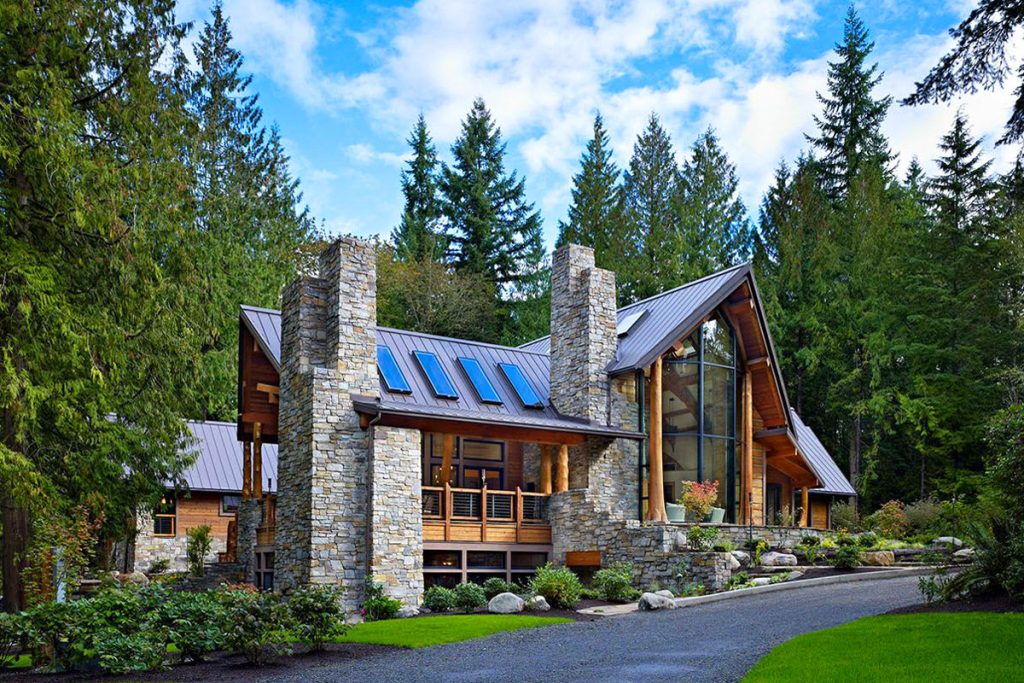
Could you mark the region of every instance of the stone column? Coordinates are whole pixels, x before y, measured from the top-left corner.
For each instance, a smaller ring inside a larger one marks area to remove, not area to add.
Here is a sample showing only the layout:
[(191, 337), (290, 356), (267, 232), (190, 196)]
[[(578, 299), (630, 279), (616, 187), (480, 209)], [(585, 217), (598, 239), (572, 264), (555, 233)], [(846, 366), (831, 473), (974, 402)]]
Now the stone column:
[(246, 498), (240, 502), (236, 516), (237, 526), (236, 560), (248, 583), (255, 583), (255, 548), (257, 541), (257, 531), (262, 518), (262, 511), (261, 502), (252, 498)]

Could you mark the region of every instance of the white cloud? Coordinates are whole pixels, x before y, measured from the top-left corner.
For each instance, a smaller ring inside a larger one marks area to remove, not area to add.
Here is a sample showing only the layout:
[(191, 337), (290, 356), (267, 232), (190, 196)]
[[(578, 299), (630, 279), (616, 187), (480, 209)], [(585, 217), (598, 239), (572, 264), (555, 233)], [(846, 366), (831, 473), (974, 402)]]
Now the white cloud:
[(406, 160), (407, 156), (402, 154), (378, 150), (370, 145), (362, 143), (357, 143), (348, 146), (345, 151), (348, 157), (357, 163), (362, 164), (366, 164), (381, 163), (388, 166), (401, 167)]

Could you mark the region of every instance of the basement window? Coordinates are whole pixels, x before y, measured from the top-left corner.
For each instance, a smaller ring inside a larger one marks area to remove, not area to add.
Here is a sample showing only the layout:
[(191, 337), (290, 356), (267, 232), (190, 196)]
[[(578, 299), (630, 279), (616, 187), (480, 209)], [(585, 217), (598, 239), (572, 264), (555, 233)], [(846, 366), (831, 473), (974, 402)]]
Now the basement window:
[(389, 347), (382, 345), (377, 345), (377, 362), (379, 371), (382, 377), (387, 391), (394, 393), (411, 393), (411, 389)]
[(458, 399), (458, 394), (436, 355), (434, 353), (416, 350), (412, 352), (431, 386), (436, 397), (448, 399)]
[(498, 363), (499, 367), (525, 407), (538, 409), (543, 407), (543, 403), (526, 378), (519, 366), (509, 363)]

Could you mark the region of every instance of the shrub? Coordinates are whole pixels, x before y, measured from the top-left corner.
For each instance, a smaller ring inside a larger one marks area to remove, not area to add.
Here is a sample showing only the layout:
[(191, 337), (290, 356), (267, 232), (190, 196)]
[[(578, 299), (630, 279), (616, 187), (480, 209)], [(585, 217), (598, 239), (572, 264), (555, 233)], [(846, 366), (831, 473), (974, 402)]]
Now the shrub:
[(926, 604), (930, 605), (941, 602), (945, 599), (946, 585), (949, 580), (939, 573), (931, 576), (921, 576), (918, 580), (918, 588), (925, 600)]
[(385, 595), (383, 583), (375, 582), (371, 576), (367, 576), (365, 580), (365, 588), (366, 598), (362, 606), (361, 613), (367, 621), (373, 621), (384, 620), (393, 618), (401, 607), (401, 601)]
[(752, 555), (751, 562), (752, 566), (760, 566), (762, 554), (770, 548), (768, 543), (765, 539), (761, 538), (760, 539), (752, 540), (745, 542), (744, 546), (751, 551)]
[(814, 565), (818, 558), (820, 543), (820, 539), (815, 536), (804, 536), (800, 544), (799, 548), (802, 552), (806, 560), (809, 565)]
[(903, 502), (896, 500), (890, 500), (869, 517), (870, 526), (882, 536), (888, 538), (903, 538), (910, 528), (906, 516)]
[(184, 661), (202, 661), (205, 654), (224, 648), (224, 626), (225, 618), (223, 605), (209, 593), (178, 592), (173, 594), (160, 609), (159, 621), (162, 628), (166, 630), (168, 640), (177, 647)]
[(694, 482), (688, 481), (683, 483), (683, 492), (679, 500), (688, 513), (692, 511), (698, 521), (707, 517), (718, 498), (718, 481)]
[(856, 538), (849, 535), (844, 532), (840, 532), (835, 538), (836, 548), (833, 555), (829, 560), (829, 564), (837, 569), (846, 570), (851, 570), (862, 564), (862, 552)]
[(0, 669), (10, 663), (22, 641), (25, 634), (26, 620), (25, 616), (21, 614), (0, 613)]
[(517, 593), (522, 589), (514, 584), (509, 583), (498, 577), (492, 577), (483, 582), (483, 590), (488, 600), (499, 594), (507, 592)]
[(713, 550), (717, 552), (729, 552), (733, 551), (734, 547), (733, 543), (730, 539), (726, 538), (722, 538), (715, 541), (713, 546)]
[(239, 589), (224, 588), (219, 591), (218, 599), (224, 607), (222, 628), (226, 647), (233, 652), (243, 655), (250, 664), (259, 665), (265, 664), (270, 658), (290, 653), (290, 648), (287, 643), (289, 622), (287, 608), (275, 594)]
[(859, 513), (855, 502), (836, 502), (832, 504), (830, 511), (832, 527), (836, 529), (844, 529), (854, 532), (858, 531), (861, 527)]
[(205, 563), (206, 557), (210, 550), (212, 543), (211, 527), (204, 524), (187, 530), (186, 552), (189, 571), (193, 576), (202, 577), (205, 573)]
[(315, 652), (322, 651), (324, 644), (328, 639), (344, 635), (348, 629), (341, 605), (342, 587), (330, 585), (310, 585), (296, 590), (290, 597), (288, 603), (289, 613), (293, 626), (293, 630), (302, 642)]
[(938, 530), (942, 512), (942, 505), (933, 499), (922, 499), (906, 506), (904, 512), (909, 534), (928, 534)]
[(456, 608), (467, 613), (471, 612), (487, 604), (488, 600), (483, 588), (479, 585), (474, 583), (460, 583), (452, 590)]
[(148, 574), (153, 575), (159, 575), (167, 572), (170, 566), (170, 561), (164, 557), (163, 559), (155, 560), (150, 566)]
[(868, 531), (863, 533), (857, 537), (857, 545), (864, 549), (868, 549), (877, 546), (880, 542), (879, 536), (873, 532)]
[(677, 585), (677, 589), (674, 593), (676, 597), (689, 597), (703, 595), (705, 592), (705, 587), (698, 582), (687, 582)]
[(133, 672), (148, 671), (159, 668), (163, 665), (167, 643), (163, 634), (159, 634), (150, 628), (143, 628), (135, 632), (126, 633), (108, 629), (96, 641), (94, 651), (98, 664), (105, 672), (113, 674), (123, 674)]
[(598, 570), (594, 575), (592, 585), (602, 599), (612, 602), (626, 602), (639, 597), (639, 591), (632, 586), (633, 565), (629, 563), (621, 563), (608, 568)]
[(748, 572), (744, 571), (733, 573), (728, 582), (726, 588), (728, 590), (734, 590), (745, 587), (750, 583), (750, 577)]
[(692, 525), (687, 534), (687, 539), (689, 547), (695, 550), (702, 551), (711, 550), (718, 539), (718, 532), (712, 527), (701, 527), (697, 525)]
[(580, 599), (585, 600), (599, 600), (603, 599), (601, 592), (595, 588), (582, 588), (580, 594)]
[(549, 563), (538, 569), (529, 587), (535, 594), (543, 596), (552, 607), (568, 609), (573, 609), (579, 600), (582, 588), (582, 584), (576, 574), (566, 567), (554, 567)]
[(76, 610), (72, 603), (60, 603), (52, 601), (35, 605), (26, 613), (28, 621), (26, 632), (27, 641), (32, 653), (32, 658), (37, 666), (48, 661), (47, 668), (58, 671), (67, 670), (76, 659), (83, 654), (81, 647), (76, 646), (77, 617)]
[(447, 612), (455, 609), (455, 597), (453, 591), (438, 585), (434, 585), (427, 589), (424, 595), (423, 602), (423, 606), (433, 612)]

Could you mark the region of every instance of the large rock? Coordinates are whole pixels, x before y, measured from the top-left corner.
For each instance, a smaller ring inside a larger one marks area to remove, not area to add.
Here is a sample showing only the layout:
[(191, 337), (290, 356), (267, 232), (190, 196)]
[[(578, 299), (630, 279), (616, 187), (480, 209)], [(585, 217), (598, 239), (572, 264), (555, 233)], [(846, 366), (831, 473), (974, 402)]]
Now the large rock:
[(421, 611), (420, 609), (414, 606), (407, 606), (400, 608), (396, 614), (396, 618), (406, 618), (415, 617), (420, 615)]
[(976, 551), (972, 548), (963, 548), (953, 553), (952, 557), (955, 562), (962, 562), (964, 563), (972, 561)]
[(551, 608), (544, 596), (536, 595), (529, 599), (527, 605), (527, 609), (534, 611), (549, 611)]
[(738, 561), (741, 566), (745, 566), (749, 565), (750, 561), (750, 556), (747, 552), (740, 550), (735, 550), (730, 553), (731, 557)]
[(863, 564), (869, 566), (875, 566), (886, 567), (895, 565), (895, 556), (893, 552), (888, 550), (882, 550), (880, 551), (867, 551), (863, 553)]
[(750, 584), (753, 586), (759, 586), (770, 585), (771, 581), (770, 577), (756, 577), (750, 580)]
[(787, 580), (793, 580), (801, 578), (804, 574), (804, 572), (793, 570), (795, 571), (790, 571), (787, 575)]
[(798, 563), (796, 556), (792, 554), (771, 551), (761, 555), (761, 564), (764, 566), (796, 566)]
[(655, 592), (655, 594), (664, 597), (671, 599), (675, 597), (671, 590), (663, 589)]
[(509, 592), (505, 592), (497, 595), (488, 602), (488, 612), (498, 614), (508, 614), (521, 612), (525, 609), (525, 604), (524, 600), (514, 593)]
[(735, 571), (740, 569), (742, 565), (740, 561), (732, 554), (727, 554), (726, 559), (730, 571)]
[(935, 545), (940, 545), (948, 547), (961, 548), (964, 544), (962, 540), (956, 537), (950, 536), (944, 536), (933, 539), (932, 544)]
[(150, 581), (148, 577), (144, 573), (140, 571), (135, 571), (127, 576), (127, 582), (138, 585), (148, 585)]
[(674, 600), (655, 593), (643, 593), (638, 603), (638, 608), (642, 611), (648, 611), (666, 609), (675, 609), (676, 605)]

